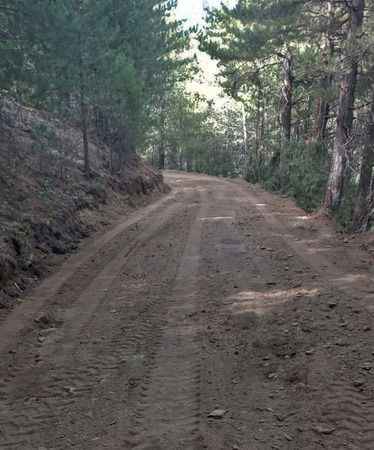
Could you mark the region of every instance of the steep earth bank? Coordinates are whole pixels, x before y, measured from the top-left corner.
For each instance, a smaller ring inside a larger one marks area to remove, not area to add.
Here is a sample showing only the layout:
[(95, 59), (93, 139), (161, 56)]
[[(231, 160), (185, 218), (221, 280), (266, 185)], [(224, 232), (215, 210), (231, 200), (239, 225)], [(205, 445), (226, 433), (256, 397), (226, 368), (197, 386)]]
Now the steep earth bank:
[(80, 131), (54, 119), (48, 114), (28, 108), (7, 100), (2, 103), (0, 113), (0, 268), (0, 309), (5, 310), (13, 306), (26, 288), (41, 278), (51, 267), (61, 261), (61, 256), (76, 250), (81, 240), (125, 215), (138, 206), (144, 205), (167, 190), (161, 174), (148, 167), (135, 155), (127, 157), (121, 174), (112, 175), (109, 169), (110, 149), (90, 141), (90, 152), (92, 175), (90, 179), (84, 178)]

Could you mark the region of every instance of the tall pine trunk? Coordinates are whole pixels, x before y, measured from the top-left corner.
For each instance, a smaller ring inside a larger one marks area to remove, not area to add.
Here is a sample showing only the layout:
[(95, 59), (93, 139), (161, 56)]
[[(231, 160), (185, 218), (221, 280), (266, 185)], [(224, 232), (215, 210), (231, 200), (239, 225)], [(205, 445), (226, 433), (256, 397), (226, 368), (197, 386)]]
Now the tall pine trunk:
[(283, 160), (283, 149), (289, 144), (291, 137), (292, 118), (293, 96), (293, 58), (291, 53), (288, 50), (285, 55), (279, 55), (282, 59), (282, 76), (283, 78), (280, 93), (280, 110), (279, 114), (280, 130), (280, 145), (272, 158), (271, 165), (273, 169), (280, 169), (282, 178), (284, 174), (286, 165)]
[(243, 139), (243, 146), (244, 156), (247, 160), (248, 156), (248, 140), (247, 121), (247, 116), (245, 108), (245, 106), (242, 102), (242, 119)]
[(89, 153), (88, 132), (88, 128), (87, 107), (85, 99), (84, 91), (84, 87), (85, 86), (81, 85), (80, 101), (81, 117), (81, 127), (83, 144), (84, 162), (84, 170), (86, 177), (90, 177), (90, 162)]
[(279, 169), (279, 180), (281, 187), (285, 184), (287, 177), (287, 164), (285, 151), (291, 139), (292, 118), (293, 98), (293, 83), (294, 79), (293, 72), (293, 55), (289, 51), (283, 56), (282, 67), (282, 71), (283, 81), (281, 90), (280, 103), (281, 138), (280, 147), (274, 161)]
[(261, 161), (260, 163), (261, 155), (261, 150), (263, 143), (264, 136), (265, 118), (265, 101), (263, 91), (260, 87), (257, 94), (256, 111), (255, 135), (254, 158), (254, 167), (252, 171), (254, 177), (254, 181), (258, 182), (261, 176), (260, 171)]
[[(325, 140), (330, 110), (330, 105), (328, 101), (324, 98), (320, 97), (317, 102), (317, 109), (314, 135), (317, 142), (322, 142)], [(321, 85), (322, 89), (326, 92), (330, 88), (332, 84), (332, 76), (328, 76), (321, 81)]]
[(81, 127), (83, 144), (84, 168), (85, 176), (88, 177), (90, 176), (90, 161), (89, 154), (88, 131), (88, 110), (86, 102), (86, 86), (84, 69), (83, 46), (83, 42), (82, 35), (83, 34), (79, 33), (79, 87), (80, 103)]
[(293, 87), (293, 58), (291, 53), (287, 52), (283, 59), (282, 67), (283, 77), (283, 83), (281, 91), (280, 106), (280, 119), (282, 131), (282, 144), (288, 144), (291, 138), (292, 117)]
[[(347, 154), (352, 138), (353, 112), (358, 71), (358, 58), (354, 55), (345, 55), (346, 61), (351, 60), (348, 71), (342, 75), (340, 83), (340, 89), (337, 116), (336, 132), (329, 177), (325, 194), (324, 207), (327, 211), (332, 211), (338, 209), (341, 203), (343, 193), (347, 160)], [(349, 34), (349, 39), (351, 42), (350, 48), (355, 50), (355, 44), (357, 44), (357, 36), (362, 26), (364, 16), (365, 0), (352, 0), (350, 13), (351, 19)]]
[(363, 149), (362, 159), (360, 173), (360, 177), (356, 202), (353, 219), (353, 229), (356, 231), (366, 231), (368, 227), (369, 216), (370, 212), (370, 207), (372, 207), (372, 187), (373, 179), (374, 157), (374, 146), (373, 148), (374, 140), (374, 88), (373, 88), (372, 97), (372, 101), (368, 119), (366, 142)]
[(160, 144), (159, 148), (159, 152), (158, 165), (159, 170), (164, 170), (165, 168), (165, 150), (163, 144)]
[(165, 102), (163, 101), (161, 102), (160, 123), (160, 139), (158, 152), (159, 152), (158, 164), (158, 168), (161, 170), (165, 170), (165, 162), (166, 158), (165, 151), (165, 131), (166, 121), (165, 106)]
[[(314, 138), (317, 142), (321, 142), (325, 141), (330, 109), (330, 104), (326, 97), (326, 95), (332, 86), (334, 77), (330, 70), (322, 78), (320, 84), (323, 94), (318, 98), (317, 103), (314, 133)], [(331, 29), (334, 23), (335, 11), (332, 4), (329, 0), (327, 3), (327, 11), (329, 15), (329, 28), (322, 47), (322, 63), (328, 68), (334, 55), (334, 43), (331, 34)]]

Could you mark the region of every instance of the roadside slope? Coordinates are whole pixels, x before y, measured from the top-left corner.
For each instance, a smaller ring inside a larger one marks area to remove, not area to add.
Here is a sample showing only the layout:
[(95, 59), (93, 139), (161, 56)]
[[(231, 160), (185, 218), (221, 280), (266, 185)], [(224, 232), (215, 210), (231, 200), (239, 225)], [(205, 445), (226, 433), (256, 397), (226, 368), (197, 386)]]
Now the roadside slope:
[(150, 201), (151, 197), (167, 190), (161, 175), (146, 165), (135, 155), (129, 155), (120, 174), (112, 175), (109, 169), (109, 149), (90, 141), (90, 151), (92, 174), (90, 179), (84, 178), (80, 131), (56, 120), (50, 115), (6, 100), (1, 107), (0, 163), (0, 309), (10, 307), (28, 286), (41, 278), (55, 261), (55, 255), (64, 255), (76, 250), (80, 241), (133, 209)]

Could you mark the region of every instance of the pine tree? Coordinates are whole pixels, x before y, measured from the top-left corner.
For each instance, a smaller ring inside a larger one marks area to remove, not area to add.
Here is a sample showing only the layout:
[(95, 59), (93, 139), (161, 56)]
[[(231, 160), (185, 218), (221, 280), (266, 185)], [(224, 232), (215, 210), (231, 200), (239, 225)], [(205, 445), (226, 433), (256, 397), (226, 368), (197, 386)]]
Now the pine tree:
[(182, 30), (181, 23), (172, 19), (171, 14), (176, 6), (176, 1), (146, 0), (112, 0), (67, 0), (63, 2), (40, 0), (33, 2), (2, 0), (4, 4), (0, 11), (0, 30), (4, 38), (0, 47), (4, 63), (0, 76), (1, 88), (7, 89), (21, 101), (46, 109), (79, 123), (82, 131), (82, 139), (84, 170), (88, 177), (90, 173), (90, 163), (88, 139), (94, 121), (98, 136), (111, 146), (118, 160), (117, 168), (121, 169), (123, 159), (130, 153), (142, 146), (146, 132), (156, 118), (156, 112), (161, 104), (160, 99), (183, 77), (183, 68), (188, 62), (179, 56), (189, 44), (189, 33)]
[(347, 157), (352, 137), (353, 115), (355, 100), (355, 95), (358, 73), (359, 63), (362, 57), (360, 49), (359, 40), (364, 18), (365, 0), (352, 0), (352, 3), (346, 6), (348, 18), (347, 43), (346, 50), (342, 55), (340, 82), (340, 88), (336, 130), (332, 161), (329, 178), (326, 191), (324, 206), (327, 210), (333, 210), (339, 208), (343, 194)]

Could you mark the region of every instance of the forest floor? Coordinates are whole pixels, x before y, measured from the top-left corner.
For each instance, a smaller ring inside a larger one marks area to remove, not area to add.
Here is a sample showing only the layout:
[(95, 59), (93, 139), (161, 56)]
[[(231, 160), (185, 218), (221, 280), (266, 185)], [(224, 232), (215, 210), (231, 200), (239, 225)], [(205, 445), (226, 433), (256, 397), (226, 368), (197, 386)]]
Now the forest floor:
[(169, 172), (164, 175), (173, 192), (135, 212), (85, 245), (79, 252), (69, 257), (57, 271), (21, 299), (20, 303), (0, 324), (0, 449), (147, 449), (151, 450), (204, 449), (216, 450), (323, 449), (374, 449), (374, 278), (373, 255), (360, 238), (351, 238), (338, 233), (326, 219), (306, 215), (288, 199), (270, 194), (244, 183), (199, 175)]

